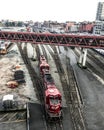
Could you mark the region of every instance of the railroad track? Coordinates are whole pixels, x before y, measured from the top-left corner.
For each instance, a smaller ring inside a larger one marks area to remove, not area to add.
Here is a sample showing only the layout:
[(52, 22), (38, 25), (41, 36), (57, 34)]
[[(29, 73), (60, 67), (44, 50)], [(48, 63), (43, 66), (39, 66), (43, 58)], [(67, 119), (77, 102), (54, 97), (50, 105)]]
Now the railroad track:
[[(63, 128), (62, 119), (60, 118), (59, 120), (51, 121), (48, 122), (46, 119), (46, 130), (65, 130)], [(40, 57), (39, 47), (37, 45), (36, 49), (38, 60)], [(47, 58), (47, 54), (42, 46), (44, 56)]]
[[(37, 76), (37, 73), (35, 72), (33, 67), (32, 67), (30, 59), (28, 57), (26, 49), (26, 45), (24, 46), (24, 50), (22, 50), (22, 48), (20, 44), (18, 44), (18, 49), (19, 47), (20, 52), (25, 64), (26, 64), (27, 68), (29, 71), (33, 84), (33, 85), (37, 90), (37, 96), (40, 101), (41, 105), (41, 109), (44, 116), (43, 118), (43, 122), (45, 122), (47, 123), (43, 123), (47, 126), (45, 126), (46, 128), (46, 130), (63, 130), (62, 127), (62, 123), (61, 125), (59, 121), (59, 123), (57, 122), (58, 123), (54, 122), (49, 122), (45, 120), (46, 121), (44, 121), (45, 117), (44, 102), (43, 87), (43, 85), (41, 81), (41, 78)], [(36, 47), (37, 57), (39, 58), (40, 55), (38, 46)]]
[[(104, 79), (104, 75), (103, 71), (104, 65), (101, 61), (100, 63), (100, 60), (93, 55), (95, 54), (91, 55), (93, 54), (88, 51), (88, 53), (87, 57), (92, 61), (98, 66), (99, 66), (100, 69), (102, 69), (101, 73), (98, 69), (93, 66), (95, 65), (93, 65), (87, 61), (86, 60), (86, 65), (88, 68), (86, 69), (90, 69), (89, 72), (90, 70), (103, 79)], [(74, 51), (77, 56), (79, 57), (79, 53), (76, 51)]]
[(47, 124), (47, 128), (49, 128), (46, 130), (64, 130), (62, 122), (61, 121), (59, 122), (52, 122)]
[(75, 130), (86, 130), (85, 121), (84, 117), (83, 116), (82, 109), (83, 103), (82, 96), (80, 94), (80, 90), (79, 92), (78, 86), (77, 84), (75, 75), (72, 67), (69, 63), (70, 63), (68, 58), (67, 60), (67, 70), (68, 76), (70, 87), (71, 104), (69, 104), (70, 110), (72, 117), (73, 122)]
[(14, 45), (14, 43), (10, 43), (7, 47), (7, 49), (6, 47), (8, 53), (10, 50)]
[(48, 63), (48, 61), (47, 55), (44, 45), (41, 45), (44, 57), (45, 56), (47, 60)]
[[(88, 50), (88, 57), (91, 59), (102, 68), (104, 67), (104, 63), (102, 63), (99, 59), (99, 57), (94, 56), (96, 55), (96, 52), (92, 50)], [(95, 52), (95, 55), (94, 54)], [(97, 53), (97, 55), (98, 55), (98, 54)], [(103, 59), (104, 61), (104, 58)]]
[(26, 43), (25, 45), (23, 50), (22, 51), (22, 47), (19, 43), (18, 46), (18, 47), (20, 51), (21, 55), (28, 70), (32, 81), (33, 83), (34, 88), (37, 90), (37, 96), (41, 103), (42, 101), (43, 103), (43, 98), (42, 85), (40, 81), (40, 79), (37, 75), (37, 74), (34, 69), (29, 58), (28, 59), (27, 48)]
[(82, 116), (81, 109), (81, 104), (83, 104), (82, 100), (77, 88), (77, 85), (73, 70), (69, 63), (70, 63), (70, 61), (68, 57), (67, 60), (67, 73), (69, 81), (69, 86), (66, 79), (64, 70), (61, 63), (60, 59), (57, 52), (56, 47), (52, 46), (52, 47), (54, 51), (54, 54), (51, 50), (50, 52), (53, 57), (57, 67), (58, 73), (59, 73), (61, 82), (63, 87), (65, 98), (66, 99), (69, 110), (69, 111), (71, 114), (72, 119), (74, 127), (75, 130), (84, 130), (86, 129), (85, 126), (84, 120)]
[(2, 111), (4, 110), (0, 111), (0, 130), (11, 130), (15, 128), (15, 130), (19, 130), (17, 129), (20, 128), (23, 130), (27, 129), (26, 128), (27, 114), (27, 113), (26, 109), (19, 109), (21, 110), (15, 109), (17, 110), (12, 110), (8, 111), (10, 110)]
[[(104, 52), (102, 52), (101, 50), (101, 52), (97, 50), (93, 49), (92, 50), (94, 51), (98, 54), (102, 56), (104, 59)], [(104, 49), (100, 49), (103, 50), (104, 51)]]
[(20, 111), (16, 111), (4, 112), (0, 112), (0, 124), (3, 123), (11, 123), (15, 122), (16, 123), (17, 122), (26, 121), (26, 110), (22, 110)]
[[(103, 63), (99, 60), (100, 59), (96, 57), (92, 52), (88, 50), (88, 58), (92, 60), (97, 66), (100, 66), (98, 67), (102, 69), (102, 72), (99, 71), (95, 68), (96, 73), (103, 79), (104, 79), (104, 71), (103, 73), (104, 67), (104, 63)], [(94, 53), (96, 52), (94, 51), (93, 51)], [(93, 70), (93, 67), (92, 68)]]

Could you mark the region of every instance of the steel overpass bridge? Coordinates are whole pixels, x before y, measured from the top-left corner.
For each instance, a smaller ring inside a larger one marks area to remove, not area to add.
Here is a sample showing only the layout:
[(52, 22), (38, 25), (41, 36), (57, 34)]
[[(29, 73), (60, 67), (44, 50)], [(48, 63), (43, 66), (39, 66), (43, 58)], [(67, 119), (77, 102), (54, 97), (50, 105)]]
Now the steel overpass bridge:
[(54, 45), (52, 44), (56, 45), (69, 46), (79, 47), (88, 48), (104, 48), (104, 36), (99, 36), (87, 35), (83, 35), (73, 34), (75, 35), (69, 34), (71, 35), (67, 34), (56, 34), (44, 33), (40, 33), (24, 32), (12, 32), (0, 31), (0, 40), (15, 42), (27, 42), (25, 43), (29, 42), (35, 44), (47, 44)]
[(40, 33), (24, 32), (10, 32), (0, 31), (0, 40), (15, 42), (17, 42), (17, 44), (21, 42), (36, 44), (43, 44), (56, 45), (61, 46), (80, 47), (81, 49), (81, 51), (78, 63), (81, 67), (85, 68), (86, 61), (87, 55), (87, 48), (104, 48), (104, 36), (100, 36), (86, 35), (82, 35), (74, 34), (76, 35), (69, 34), (71, 35), (67, 34), (56, 34), (44, 33)]

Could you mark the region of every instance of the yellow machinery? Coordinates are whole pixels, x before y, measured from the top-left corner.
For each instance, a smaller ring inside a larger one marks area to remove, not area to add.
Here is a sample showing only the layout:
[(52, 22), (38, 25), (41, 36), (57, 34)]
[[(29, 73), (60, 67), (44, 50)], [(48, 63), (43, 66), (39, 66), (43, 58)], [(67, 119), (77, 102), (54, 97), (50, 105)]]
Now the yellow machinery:
[(7, 53), (6, 49), (1, 49), (0, 47), (0, 54), (4, 55), (5, 54)]
[(1, 41), (0, 44), (0, 54), (3, 55), (7, 53), (5, 42)]

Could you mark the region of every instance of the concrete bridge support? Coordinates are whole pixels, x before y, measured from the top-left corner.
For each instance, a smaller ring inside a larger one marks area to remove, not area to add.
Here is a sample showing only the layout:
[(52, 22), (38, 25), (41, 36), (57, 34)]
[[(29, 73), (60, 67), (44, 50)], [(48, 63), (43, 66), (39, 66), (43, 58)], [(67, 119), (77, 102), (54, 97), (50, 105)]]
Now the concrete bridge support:
[(33, 49), (33, 53), (32, 58), (33, 61), (36, 61), (36, 57), (35, 50), (36, 52), (35, 48), (35, 47), (36, 46), (32, 45)]
[(86, 68), (86, 63), (87, 53), (87, 49), (85, 48), (81, 48), (81, 51), (78, 63), (79, 66), (83, 68)]

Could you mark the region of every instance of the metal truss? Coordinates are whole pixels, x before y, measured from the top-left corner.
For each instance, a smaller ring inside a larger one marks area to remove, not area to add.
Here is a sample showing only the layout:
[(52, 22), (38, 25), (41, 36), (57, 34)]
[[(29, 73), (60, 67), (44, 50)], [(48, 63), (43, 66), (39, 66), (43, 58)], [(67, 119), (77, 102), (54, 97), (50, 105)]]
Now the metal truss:
[(48, 44), (53, 45), (72, 46), (78, 47), (91, 48), (104, 48), (104, 36), (100, 36), (86, 35), (82, 35), (74, 34), (76, 35), (69, 34), (71, 35), (67, 34), (56, 34), (44, 33), (40, 33), (24, 32), (10, 32), (0, 31), (0, 40), (15, 42), (27, 42), (25, 43), (29, 42), (35, 44)]

